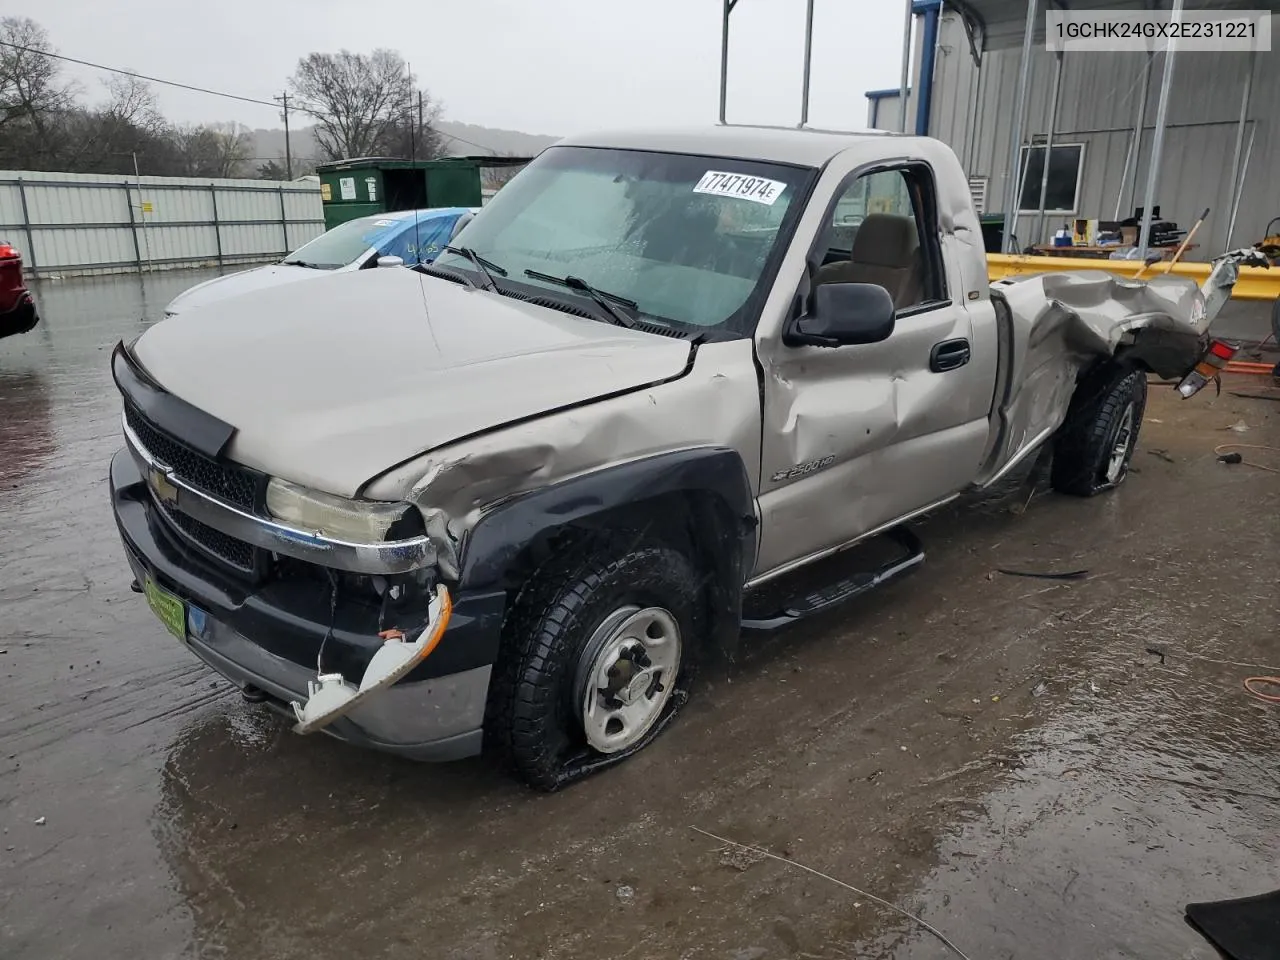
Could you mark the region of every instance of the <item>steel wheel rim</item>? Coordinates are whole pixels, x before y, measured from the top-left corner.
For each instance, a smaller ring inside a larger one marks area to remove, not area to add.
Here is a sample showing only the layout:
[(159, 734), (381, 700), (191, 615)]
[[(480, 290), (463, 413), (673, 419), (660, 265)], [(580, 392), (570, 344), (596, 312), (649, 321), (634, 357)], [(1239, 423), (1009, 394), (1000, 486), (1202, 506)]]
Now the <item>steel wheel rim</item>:
[(1135, 432), (1135, 414), (1136, 410), (1134, 402), (1130, 400), (1122, 413), (1105, 474), (1106, 482), (1115, 483), (1121, 479), (1125, 471), (1125, 467), (1133, 442)]
[(601, 623), (585, 647), (576, 678), (580, 719), (587, 742), (595, 750), (609, 755), (632, 747), (645, 736), (661, 715), (673, 691), (681, 660), (682, 644), (679, 626), (674, 616), (664, 608), (628, 606), (615, 611)]

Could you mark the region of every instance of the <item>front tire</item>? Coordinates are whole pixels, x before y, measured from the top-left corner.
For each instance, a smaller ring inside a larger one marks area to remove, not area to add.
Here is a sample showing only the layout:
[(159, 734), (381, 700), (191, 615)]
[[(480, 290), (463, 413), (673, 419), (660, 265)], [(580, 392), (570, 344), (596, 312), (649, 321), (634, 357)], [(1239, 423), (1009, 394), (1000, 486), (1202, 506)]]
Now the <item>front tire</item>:
[(1085, 497), (1093, 496), (1118, 485), (1126, 478), (1142, 424), (1147, 394), (1146, 372), (1130, 367), (1109, 365), (1082, 380), (1072, 399), (1065, 422), (1055, 443), (1051, 480), (1053, 488), (1062, 493)]
[(596, 768), (620, 760), (645, 747), (660, 732), (683, 697), (681, 686), (688, 678), (701, 617), (697, 579), (686, 557), (669, 547), (654, 544), (624, 550), (605, 548), (583, 551), (554, 562), (536, 573), (520, 592), (504, 625), (502, 648), (491, 687), (486, 719), (486, 741), (500, 752), (521, 779), (539, 789), (554, 790)]

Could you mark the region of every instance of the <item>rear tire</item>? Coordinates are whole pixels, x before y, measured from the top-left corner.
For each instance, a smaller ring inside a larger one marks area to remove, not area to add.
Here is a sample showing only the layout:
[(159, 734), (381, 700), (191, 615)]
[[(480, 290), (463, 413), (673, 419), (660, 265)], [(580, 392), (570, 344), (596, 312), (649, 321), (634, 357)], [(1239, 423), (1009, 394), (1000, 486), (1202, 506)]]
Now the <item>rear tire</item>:
[(598, 544), (551, 562), (531, 578), (516, 599), (504, 625), (502, 645), (486, 709), (485, 739), (524, 782), (549, 792), (576, 778), (573, 771), (621, 759), (651, 743), (681, 698), (688, 679), (701, 619), (698, 580), (687, 558), (667, 546), (630, 544), (623, 547)]
[(1061, 493), (1084, 497), (1093, 496), (1118, 485), (1126, 478), (1142, 424), (1147, 394), (1146, 372), (1134, 368), (1109, 364), (1081, 381), (1073, 396), (1065, 422), (1055, 442), (1051, 479), (1052, 487)]

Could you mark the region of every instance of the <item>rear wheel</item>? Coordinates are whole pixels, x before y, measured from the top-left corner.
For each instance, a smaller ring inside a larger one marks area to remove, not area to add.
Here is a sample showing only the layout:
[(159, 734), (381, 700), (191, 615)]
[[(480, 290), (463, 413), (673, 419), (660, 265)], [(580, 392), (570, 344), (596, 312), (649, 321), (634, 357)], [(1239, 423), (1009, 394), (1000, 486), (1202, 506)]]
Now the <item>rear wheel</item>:
[(1065, 422), (1055, 443), (1051, 480), (1053, 487), (1060, 492), (1078, 496), (1092, 496), (1116, 486), (1126, 478), (1141, 427), (1147, 395), (1146, 375), (1142, 370), (1114, 365), (1108, 365), (1082, 381), (1072, 399)]
[(503, 646), (491, 688), (486, 718), (486, 742), (500, 752), (523, 780), (539, 789), (552, 790), (642, 749), (662, 730), (683, 698), (700, 618), (697, 579), (686, 557), (669, 547), (650, 544), (625, 551), (587, 550), (547, 565), (522, 589), (504, 626)]

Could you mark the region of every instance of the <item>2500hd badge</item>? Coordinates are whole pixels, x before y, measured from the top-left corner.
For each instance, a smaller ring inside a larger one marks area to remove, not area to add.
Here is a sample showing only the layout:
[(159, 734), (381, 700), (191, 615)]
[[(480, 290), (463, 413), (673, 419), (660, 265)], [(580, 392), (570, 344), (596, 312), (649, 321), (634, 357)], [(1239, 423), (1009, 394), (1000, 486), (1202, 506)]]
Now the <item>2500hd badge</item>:
[(771, 478), (773, 482), (778, 482), (798, 478), (822, 469), (834, 463), (835, 459), (834, 454), (798, 465), (788, 470), (784, 470), (774, 473)]

